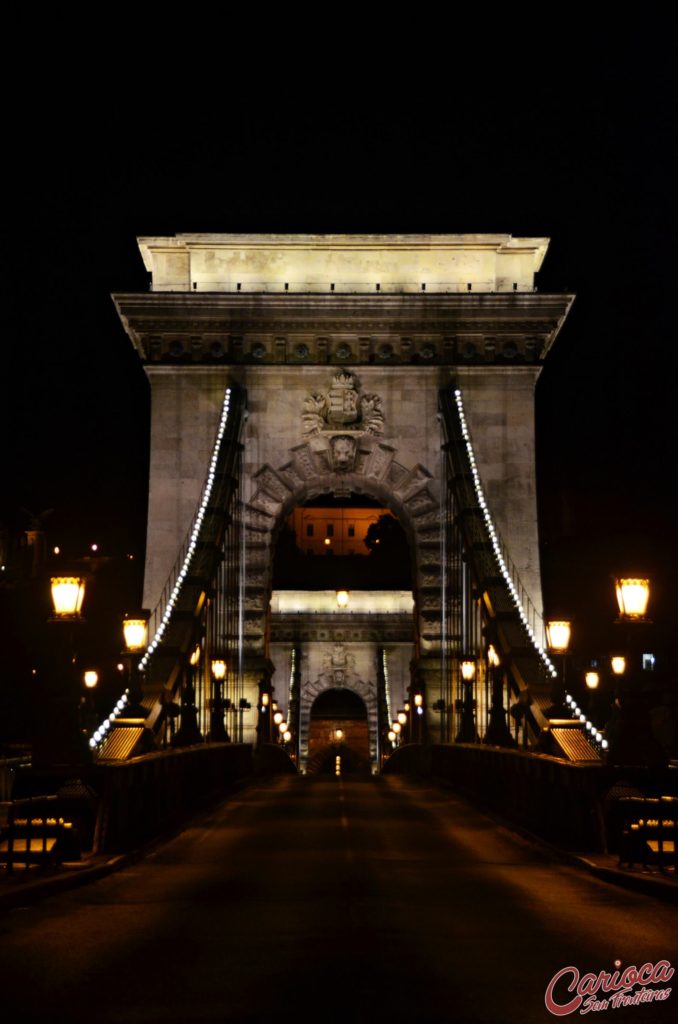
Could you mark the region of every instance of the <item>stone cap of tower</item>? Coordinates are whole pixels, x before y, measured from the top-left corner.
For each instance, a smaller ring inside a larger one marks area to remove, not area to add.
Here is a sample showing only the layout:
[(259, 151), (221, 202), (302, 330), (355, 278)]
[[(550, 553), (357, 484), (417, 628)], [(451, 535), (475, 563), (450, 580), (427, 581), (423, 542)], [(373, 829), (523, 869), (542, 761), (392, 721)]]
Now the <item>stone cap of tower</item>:
[(152, 276), (152, 291), (219, 292), (368, 293), (383, 292), (533, 292), (535, 274), (540, 268), (549, 245), (549, 238), (515, 238), (508, 234), (349, 234), (180, 234), (167, 237), (142, 237), (137, 240), (146, 268)]

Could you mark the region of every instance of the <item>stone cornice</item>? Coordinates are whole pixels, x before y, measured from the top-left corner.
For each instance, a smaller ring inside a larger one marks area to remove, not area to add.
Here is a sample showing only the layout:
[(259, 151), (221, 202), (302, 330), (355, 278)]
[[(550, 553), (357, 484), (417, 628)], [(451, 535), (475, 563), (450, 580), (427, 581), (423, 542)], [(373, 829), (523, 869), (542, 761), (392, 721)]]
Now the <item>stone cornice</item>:
[(127, 332), (144, 362), (205, 364), (280, 363), (319, 365), (330, 363), (466, 364), (475, 362), (505, 364), (541, 362), (554, 341), (575, 298), (571, 295), (543, 295), (539, 293), (399, 294), (357, 295), (192, 293), (119, 294), (112, 297)]

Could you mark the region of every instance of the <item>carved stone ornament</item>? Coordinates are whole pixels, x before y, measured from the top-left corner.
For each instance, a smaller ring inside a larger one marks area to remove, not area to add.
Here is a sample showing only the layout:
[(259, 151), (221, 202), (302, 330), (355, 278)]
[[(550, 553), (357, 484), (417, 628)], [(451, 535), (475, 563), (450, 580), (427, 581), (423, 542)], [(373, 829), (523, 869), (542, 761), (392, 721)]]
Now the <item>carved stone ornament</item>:
[(335, 374), (329, 391), (324, 394), (319, 392), (313, 393), (304, 401), (304, 410), (302, 419), (304, 436), (308, 437), (317, 434), (354, 432), (364, 434), (381, 435), (383, 431), (384, 418), (381, 406), (381, 398), (375, 394), (367, 394), (359, 395), (356, 385), (356, 376), (350, 372), (342, 369)]
[(332, 459), (332, 464), (334, 471), (339, 473), (353, 471), (355, 464), (355, 460), (357, 448), (357, 442), (355, 438), (341, 433), (330, 438), (330, 447)]

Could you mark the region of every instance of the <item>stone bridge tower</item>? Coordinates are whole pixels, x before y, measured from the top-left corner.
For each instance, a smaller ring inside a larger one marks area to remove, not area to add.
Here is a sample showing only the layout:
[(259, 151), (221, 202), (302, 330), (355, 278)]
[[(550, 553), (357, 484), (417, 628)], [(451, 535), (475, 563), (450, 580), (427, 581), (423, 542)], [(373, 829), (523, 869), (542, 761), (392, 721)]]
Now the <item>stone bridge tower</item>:
[[(535, 485), (534, 390), (543, 360), (568, 311), (572, 296), (538, 294), (534, 280), (546, 253), (549, 240), (498, 235), (185, 235), (139, 239), (140, 252), (153, 281), (150, 293), (114, 296), (122, 321), (143, 362), (152, 389), (152, 432), (144, 604), (155, 607), (193, 516), (206, 473), (225, 387), (232, 382), (246, 389), (247, 418), (241, 438), (244, 521), (243, 657), (244, 691), (255, 703), (257, 679), (274, 668), (276, 691), (284, 702), (294, 646), (301, 655), (301, 685), (314, 695), (323, 657), (313, 644), (349, 644), (358, 688), (374, 718), (375, 651), (390, 642), (400, 653), (393, 661), (394, 688), (405, 692), (411, 663), (433, 701), (441, 688), (441, 510), (444, 506), (439, 397), (441, 388), (460, 387), (485, 493), (500, 531), (536, 611), (542, 611)], [(331, 617), (305, 640), (271, 610), (272, 554), (279, 529), (295, 508), (320, 495), (366, 495), (394, 512), (409, 539), (413, 568), (412, 612), (356, 613), (340, 621)]]

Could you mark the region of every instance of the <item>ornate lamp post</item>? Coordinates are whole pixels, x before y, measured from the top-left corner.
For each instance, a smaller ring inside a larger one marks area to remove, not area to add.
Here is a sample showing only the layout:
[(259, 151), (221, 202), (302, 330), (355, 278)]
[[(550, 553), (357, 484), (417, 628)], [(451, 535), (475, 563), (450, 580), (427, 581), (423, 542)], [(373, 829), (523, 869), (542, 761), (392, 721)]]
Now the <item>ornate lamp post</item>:
[(595, 697), (600, 684), (600, 674), (596, 669), (592, 668), (585, 672), (585, 683), (588, 694), (588, 710), (590, 719), (596, 721), (598, 716), (595, 712)]
[(408, 723), (409, 742), (423, 743), (424, 702), (424, 697), (422, 692), (415, 692), (412, 696), (412, 702), (414, 709), (411, 719)]
[(201, 657), (201, 649), (198, 643), (193, 649), (188, 658), (189, 663), (186, 669), (185, 682), (182, 692), (181, 717), (181, 725), (174, 737), (174, 745), (181, 746), (195, 744), (202, 742), (202, 736), (199, 729), (197, 708), (195, 702), (195, 694), (194, 675), (198, 668)]
[(503, 693), (504, 681), (500, 658), (494, 645), (490, 644), (487, 651), (487, 658), (491, 681), (491, 703), (488, 727), (484, 739), (484, 743), (501, 746), (515, 746), (515, 742), (508, 727), (506, 719), (506, 710), (503, 703)]
[(91, 760), (90, 750), (81, 727), (80, 716), (80, 678), (76, 668), (76, 634), (83, 621), (81, 613), (85, 595), (85, 579), (80, 575), (51, 577), (51, 594), (53, 613), (49, 619), (56, 656), (52, 662), (49, 683), (50, 689), (45, 702), (46, 715), (33, 752), (34, 765), (39, 768), (67, 765), (71, 766), (86, 764)]
[(271, 743), (272, 719), (271, 693), (263, 688), (265, 680), (260, 683), (259, 712), (257, 731), (258, 739), (258, 743)]
[(86, 732), (91, 734), (96, 729), (97, 725), (96, 708), (93, 695), (99, 680), (99, 675), (96, 670), (90, 669), (83, 673), (83, 682), (86, 690), (86, 694), (81, 701), (81, 706), (83, 710), (83, 716), (81, 724), (84, 725)]
[(228, 742), (229, 737), (225, 728), (224, 721), (223, 684), (226, 675), (226, 663), (223, 658), (211, 660), (212, 694), (210, 705), (210, 726), (209, 739), (213, 742)]
[(619, 614), (616, 623), (626, 627), (625, 643), (621, 645), (631, 653), (630, 664), (625, 661), (624, 670), (616, 675), (620, 685), (616, 702), (619, 710), (616, 720), (612, 719), (607, 728), (609, 740), (609, 759), (611, 763), (660, 767), (665, 763), (665, 755), (661, 746), (652, 734), (646, 695), (642, 692), (639, 675), (640, 646), (643, 631), (641, 627), (650, 621), (646, 616), (650, 594), (650, 582), (648, 578), (634, 577), (620, 577), (615, 579), (615, 591)]
[(460, 727), (455, 741), (459, 743), (473, 743), (477, 741), (477, 735), (474, 717), (474, 708), (473, 687), (476, 674), (476, 659), (470, 656), (461, 658), (460, 668), (464, 689)]
[(561, 670), (552, 681), (551, 696), (551, 704), (546, 713), (549, 718), (558, 718), (567, 717), (565, 706), (566, 672), (567, 668), (567, 657), (571, 636), (571, 622), (567, 620), (554, 620), (546, 621), (546, 634), (549, 651), (559, 659), (561, 664)]
[(138, 614), (125, 616), (123, 623), (123, 633), (125, 645), (123, 656), (127, 677), (129, 692), (129, 701), (125, 710), (126, 717), (133, 718), (146, 718), (148, 711), (142, 704), (143, 698), (142, 676), (138, 666), (147, 645), (148, 631), (147, 627), (149, 612), (143, 611)]

